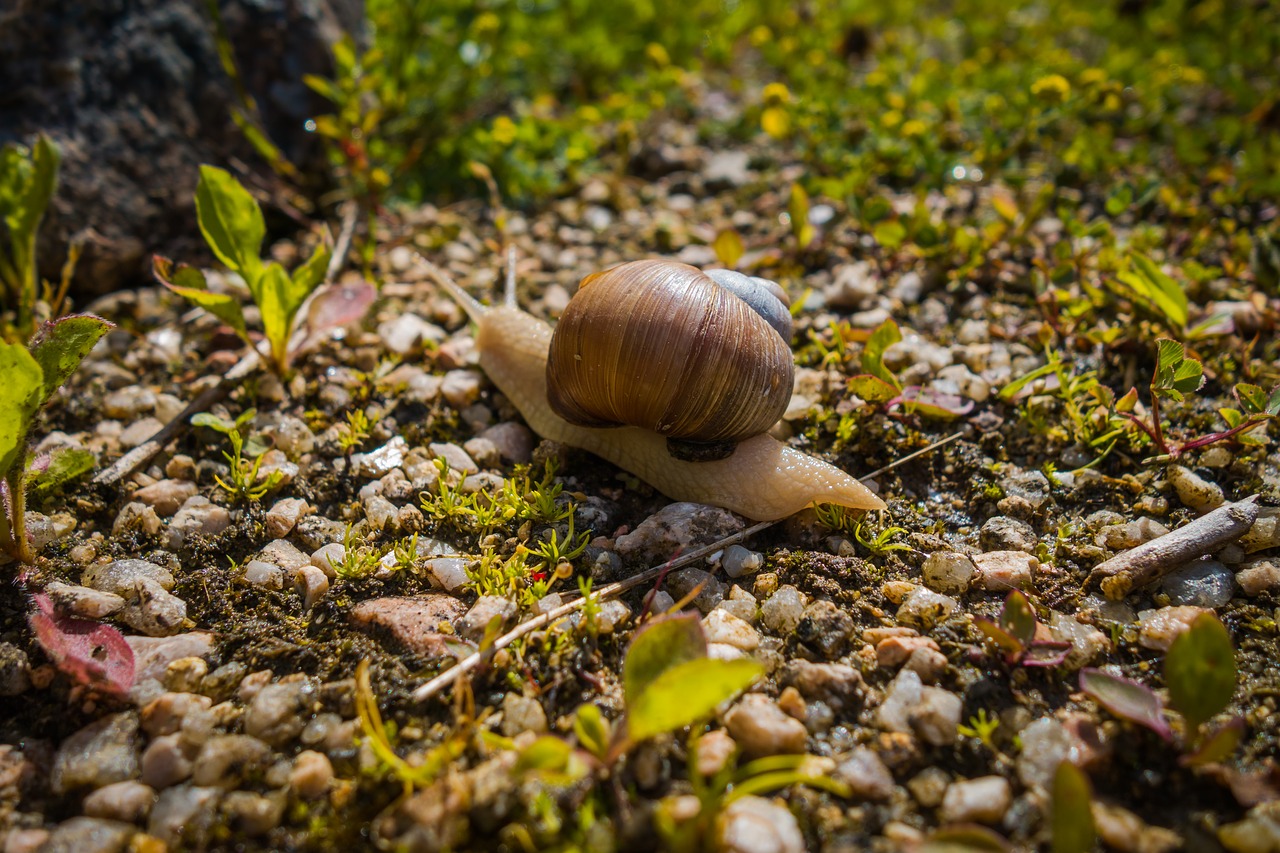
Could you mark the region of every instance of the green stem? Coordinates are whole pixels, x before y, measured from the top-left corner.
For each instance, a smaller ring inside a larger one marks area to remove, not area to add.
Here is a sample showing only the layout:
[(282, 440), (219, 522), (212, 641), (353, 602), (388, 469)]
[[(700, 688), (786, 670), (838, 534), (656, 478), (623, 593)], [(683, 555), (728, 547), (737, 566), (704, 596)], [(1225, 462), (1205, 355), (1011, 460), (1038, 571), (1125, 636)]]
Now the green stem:
[(10, 527), (9, 534), (12, 541), (14, 553), (20, 563), (28, 565), (34, 563), (34, 555), (26, 535), (25, 516), (25, 493), (24, 484), (27, 454), (24, 449), (19, 452), (12, 468), (6, 477), (9, 492), (10, 510)]

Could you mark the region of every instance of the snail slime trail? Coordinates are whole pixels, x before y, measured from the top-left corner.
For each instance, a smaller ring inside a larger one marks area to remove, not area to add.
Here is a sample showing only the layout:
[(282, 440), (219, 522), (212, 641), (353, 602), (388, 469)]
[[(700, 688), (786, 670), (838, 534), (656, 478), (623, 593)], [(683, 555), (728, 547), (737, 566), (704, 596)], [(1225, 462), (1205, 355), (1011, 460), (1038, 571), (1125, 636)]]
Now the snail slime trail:
[[(779, 519), (824, 502), (862, 510), (885, 509), (885, 503), (854, 476), (784, 444), (766, 434), (789, 403), (794, 369), (790, 349), (790, 315), (775, 283), (721, 270), (714, 277), (676, 262), (653, 260), (628, 263), (585, 278), (556, 329), (518, 308), (510, 297), (498, 306), (484, 307), (434, 267), (433, 275), (474, 321), (481, 368), (522, 414), (530, 428), (543, 438), (585, 449), (642, 479), (671, 499), (717, 505), (758, 521)], [(561, 376), (557, 363), (578, 364), (578, 357), (595, 360), (595, 372), (574, 369)], [(593, 331), (612, 325), (616, 342), (596, 340)], [(631, 400), (627, 389), (657, 391), (651, 399)], [(663, 376), (661, 381), (635, 382), (636, 363), (641, 376)], [(660, 337), (662, 348), (644, 344), (646, 334)], [(667, 350), (677, 345), (688, 347), (677, 357)], [(707, 341), (707, 329), (722, 331), (730, 330)], [(631, 313), (614, 309), (624, 301)], [(650, 359), (628, 364), (625, 357)], [(669, 452), (669, 438), (679, 453)]]

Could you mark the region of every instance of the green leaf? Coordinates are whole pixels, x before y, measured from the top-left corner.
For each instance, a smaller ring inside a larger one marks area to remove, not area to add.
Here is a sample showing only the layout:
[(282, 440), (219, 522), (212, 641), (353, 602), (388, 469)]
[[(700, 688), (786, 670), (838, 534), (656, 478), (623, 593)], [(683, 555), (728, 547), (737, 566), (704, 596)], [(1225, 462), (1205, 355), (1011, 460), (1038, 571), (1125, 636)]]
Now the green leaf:
[(0, 476), (6, 476), (25, 451), (26, 436), (32, 421), (42, 402), (44, 382), (40, 365), (23, 345), (0, 342), (0, 376), (4, 376), (4, 382), (0, 384)]
[[(56, 187), (60, 155), (59, 149), (43, 133), (38, 138), (28, 161), (19, 146), (10, 146), (13, 156), (24, 162), (6, 168), (4, 176), (12, 189), (5, 199), (0, 201), (0, 209), (16, 249), (18, 245), (30, 247)], [(20, 264), (32, 259), (22, 258)]]
[(294, 317), (311, 290), (298, 286), (279, 263), (269, 263), (257, 281), (257, 287), (251, 287), (254, 298), (261, 312), (264, 332), (269, 342), (277, 364), (282, 364), (285, 355)]
[(1172, 732), (1163, 715), (1163, 703), (1153, 691), (1137, 682), (1096, 669), (1086, 668), (1080, 671), (1079, 684), (1081, 689), (1114, 715), (1149, 728), (1167, 741), (1172, 740)]
[(1205, 613), (1196, 618), (1188, 629), (1175, 638), (1165, 659), (1164, 670), (1172, 707), (1184, 715), (1190, 729), (1195, 730), (1226, 707), (1235, 691), (1236, 673), (1234, 650), (1227, 629), (1213, 614)]
[(907, 232), (904, 226), (896, 220), (886, 220), (876, 224), (873, 230), (873, 238), (882, 246), (888, 249), (896, 249), (903, 243), (907, 236)]
[(1052, 786), (1051, 835), (1051, 848), (1054, 853), (1087, 853), (1093, 849), (1096, 838), (1096, 832), (1091, 809), (1091, 788), (1084, 772), (1068, 761), (1062, 761), (1055, 772)]
[(1245, 735), (1245, 723), (1242, 717), (1234, 717), (1209, 735), (1195, 751), (1183, 757), (1182, 763), (1188, 766), (1197, 767), (1224, 761), (1234, 753)]
[(39, 364), (43, 374), (44, 394), (41, 404), (48, 400), (76, 369), (97, 343), (114, 325), (99, 317), (87, 314), (67, 316), (44, 324), (33, 339), (31, 346), (31, 354)]
[(1280, 415), (1280, 384), (1272, 392), (1268, 400), (1265, 410), (1267, 414), (1274, 415)]
[(1000, 627), (1021, 644), (1026, 647), (1034, 638), (1037, 622), (1037, 618), (1034, 610), (1025, 594), (1015, 589), (1009, 593), (1000, 616)]
[(680, 614), (651, 620), (637, 631), (624, 661), (623, 672), (624, 700), (628, 708), (666, 670), (687, 662), (706, 657), (707, 650), (705, 636), (696, 614)]
[(1005, 385), (999, 392), (999, 397), (1006, 401), (1015, 397), (1029, 384), (1041, 378), (1054, 374), (1061, 365), (1056, 361), (1052, 361)]
[(233, 295), (209, 292), (204, 274), (195, 268), (180, 264), (175, 271), (169, 259), (156, 255), (153, 259), (153, 275), (168, 289), (209, 312), (231, 327), (246, 344), (251, 344), (241, 306)]
[(1201, 362), (1193, 357), (1189, 357), (1180, 364), (1175, 370), (1173, 380), (1173, 388), (1184, 394), (1194, 393), (1203, 385), (1203, 366)]
[(799, 248), (804, 249), (811, 243), (814, 237), (814, 230), (809, 221), (810, 200), (807, 193), (799, 183), (794, 183), (791, 187), (788, 204), (788, 212), (790, 219), (792, 233), (795, 237)]
[(1130, 257), (1131, 269), (1117, 273), (1117, 279), (1141, 302), (1145, 302), (1147, 308), (1167, 320), (1171, 326), (1177, 329), (1184, 329), (1189, 317), (1187, 296), (1175, 280), (1164, 274), (1154, 262), (1144, 255), (1136, 253)]
[(900, 390), (901, 385), (896, 376), (884, 365), (883, 358), (885, 351), (892, 345), (902, 340), (902, 335), (896, 323), (890, 318), (882, 322), (872, 333), (867, 342), (861, 355), (861, 365), (863, 370)]
[(1261, 413), (1265, 411), (1267, 406), (1267, 396), (1263, 389), (1259, 386), (1247, 383), (1240, 383), (1234, 386), (1235, 394), (1247, 413)]
[(587, 703), (578, 707), (575, 716), (573, 730), (581, 747), (596, 756), (603, 756), (608, 749), (612, 734), (610, 725), (601, 713), (599, 707), (594, 704)]
[(1157, 375), (1161, 377), (1171, 376), (1173, 371), (1185, 360), (1185, 348), (1181, 343), (1167, 338), (1157, 339)]
[(919, 853), (1002, 853), (1011, 849), (1006, 840), (991, 829), (972, 824), (959, 824), (940, 828), (931, 833), (916, 850)]
[(46, 460), (35, 460), (28, 467), (27, 487), (29, 491), (38, 495), (43, 495), (86, 474), (94, 468), (97, 462), (95, 455), (84, 448), (60, 448), (53, 451)]
[(200, 427), (205, 427), (227, 435), (233, 430), (237, 428), (236, 424), (209, 412), (200, 412), (191, 416), (190, 422), (193, 426)]
[(252, 289), (261, 269), (260, 253), (265, 231), (265, 223), (258, 203), (239, 182), (226, 171), (209, 165), (202, 165), (196, 195), (197, 215), (200, 229), (212, 251), (227, 267), (240, 273)]
[(848, 386), (850, 391), (869, 403), (878, 404), (887, 402), (898, 395), (900, 389), (870, 374), (860, 374), (852, 377), (848, 380)]
[(740, 236), (731, 228), (725, 228), (718, 233), (712, 245), (719, 262), (728, 269), (734, 269), (744, 253), (744, 247)]
[(647, 683), (634, 701), (628, 696), (627, 732), (631, 740), (638, 741), (682, 728), (711, 715), (717, 706), (744, 690), (764, 674), (763, 667), (755, 660), (743, 659), (726, 661), (702, 657), (664, 669), (657, 677)]
[(305, 263), (294, 269), (291, 277), (294, 291), (303, 292), (302, 301), (308, 296), (324, 281), (331, 254), (328, 248), (324, 246), (317, 246), (311, 256)]

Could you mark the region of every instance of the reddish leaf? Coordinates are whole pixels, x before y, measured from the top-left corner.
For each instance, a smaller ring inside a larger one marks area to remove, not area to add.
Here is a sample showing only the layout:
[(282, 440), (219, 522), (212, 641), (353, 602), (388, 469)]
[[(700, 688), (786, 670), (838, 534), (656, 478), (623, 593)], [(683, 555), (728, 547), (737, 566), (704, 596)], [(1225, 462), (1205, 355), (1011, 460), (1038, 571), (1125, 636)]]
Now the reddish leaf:
[(967, 415), (973, 408), (974, 402), (956, 395), (918, 386), (910, 386), (903, 388), (900, 396), (888, 402), (888, 409), (900, 405), (909, 413), (917, 413), (923, 416), (946, 420)]
[(1092, 668), (1081, 669), (1079, 680), (1081, 690), (1093, 698), (1114, 715), (1149, 728), (1167, 741), (1172, 740), (1172, 732), (1163, 715), (1163, 702), (1153, 691), (1137, 682)]
[(377, 296), (377, 289), (367, 281), (361, 280), (350, 283), (326, 285), (317, 291), (312, 298), (308, 309), (306, 321), (309, 337), (314, 339), (334, 329), (343, 327), (362, 318)]
[(133, 686), (135, 659), (132, 650), (118, 630), (103, 623), (66, 616), (56, 612), (48, 595), (38, 594), (34, 598), (37, 609), (29, 615), (29, 621), (39, 643), (57, 667), (80, 684), (107, 693), (123, 695)]

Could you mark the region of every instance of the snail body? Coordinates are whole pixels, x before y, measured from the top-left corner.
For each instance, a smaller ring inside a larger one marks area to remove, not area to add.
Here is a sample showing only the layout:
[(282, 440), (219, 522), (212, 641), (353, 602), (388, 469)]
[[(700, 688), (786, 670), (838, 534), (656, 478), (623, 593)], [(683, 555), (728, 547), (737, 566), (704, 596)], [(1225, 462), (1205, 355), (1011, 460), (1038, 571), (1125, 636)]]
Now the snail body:
[(671, 456), (666, 435), (637, 426), (602, 427), (573, 424), (555, 412), (548, 401), (547, 364), (554, 331), (548, 324), (519, 309), (510, 290), (505, 304), (486, 308), (445, 278), (440, 281), (476, 324), (475, 337), (481, 368), (522, 414), (530, 428), (543, 438), (587, 450), (642, 479), (670, 498), (720, 506), (755, 520), (778, 520), (814, 504), (827, 503), (867, 510), (886, 508), (884, 502), (852, 475), (782, 443), (762, 431), (737, 441), (728, 457), (706, 461), (689, 461)]

